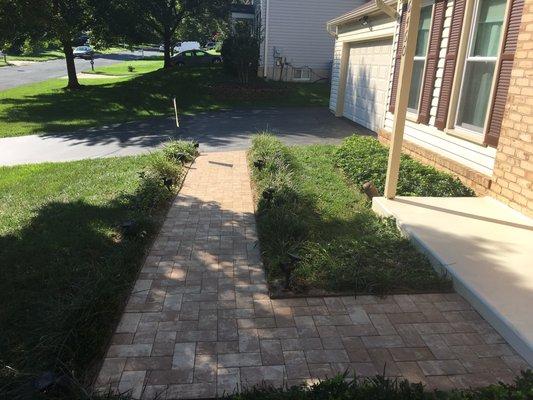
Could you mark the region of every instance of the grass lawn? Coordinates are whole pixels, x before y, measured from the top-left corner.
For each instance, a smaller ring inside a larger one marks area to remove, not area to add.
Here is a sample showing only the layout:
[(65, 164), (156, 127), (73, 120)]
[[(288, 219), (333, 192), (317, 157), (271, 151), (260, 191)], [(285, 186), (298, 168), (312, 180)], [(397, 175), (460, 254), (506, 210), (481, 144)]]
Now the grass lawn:
[[(40, 397), (31, 389), (31, 380), (46, 371), (63, 372), (85, 384), (94, 372), (95, 363), (102, 354), (148, 247), (173, 194), (160, 184), (160, 178), (141, 178), (139, 172), (144, 170), (153, 175), (150, 165), (161, 166), (161, 158), (154, 162), (156, 155), (90, 160), (65, 163), (52, 163), (0, 168), (0, 305), (0, 398), (49, 399), (81, 399), (74, 392), (57, 397), (52, 394)], [(120, 225), (129, 220), (137, 221), (136, 235), (125, 235)], [(181, 164), (172, 164), (177, 170), (182, 177)]]
[[(341, 292), (378, 294), (450, 290), (450, 282), (436, 274), (425, 257), (420, 254), (408, 241), (401, 236), (393, 221), (377, 217), (371, 209), (368, 200), (346, 180), (343, 174), (335, 165), (336, 146), (322, 145), (288, 148), (268, 137), (255, 139), (250, 154), (251, 160), (264, 160), (267, 164), (261, 170), (253, 166), (253, 179), (258, 193), (258, 226), (263, 258), (271, 286), (278, 289), (283, 283), (284, 276), (280, 263), (288, 262), (288, 254), (298, 254), (301, 258), (291, 276), (291, 290), (298, 292), (321, 290), (332, 292)], [(266, 188), (274, 193), (270, 202), (261, 197)]]
[[(148, 117), (173, 115), (172, 97), (177, 96), (180, 111), (192, 113), (229, 107), (293, 106), (324, 106), (328, 104), (329, 85), (321, 83), (312, 84), (300, 83), (268, 82), (261, 81), (246, 87), (239, 85), (224, 73), (221, 67), (207, 67), (203, 68), (185, 68), (166, 70), (160, 69), (138, 75), (134, 73), (127, 79), (121, 78), (82, 80), (81, 83), (88, 85), (82, 90), (67, 93), (62, 89), (66, 84), (65, 79), (57, 79), (19, 87), (0, 92), (0, 137), (18, 136), (44, 132), (49, 133), (71, 131), (75, 129), (136, 120)], [(147, 71), (156, 67), (158, 61), (139, 61)], [(124, 71), (131, 62), (127, 62), (112, 67), (111, 71)], [(102, 68), (105, 73), (111, 70)]]
[[(121, 75), (134, 76), (151, 72), (157, 71), (163, 67), (163, 63), (162, 59), (160, 60), (134, 60), (126, 62), (120, 63), (98, 68), (97, 66), (94, 72), (90, 69), (82, 71), (85, 73), (99, 74), (106, 75)], [(128, 69), (129, 67), (133, 67), (133, 72)]]
[(31, 61), (36, 62), (47, 61), (64, 58), (64, 53), (59, 50), (48, 50), (36, 53), (32, 53), (17, 55), (7, 55), (8, 61)]

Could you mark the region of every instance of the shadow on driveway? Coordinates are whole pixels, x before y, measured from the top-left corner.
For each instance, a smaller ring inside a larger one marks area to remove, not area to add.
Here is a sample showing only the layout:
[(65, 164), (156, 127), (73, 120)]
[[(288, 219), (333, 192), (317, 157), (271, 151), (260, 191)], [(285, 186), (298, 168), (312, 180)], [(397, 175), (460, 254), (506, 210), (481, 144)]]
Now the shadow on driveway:
[(180, 128), (176, 128), (175, 118), (161, 118), (117, 124), (65, 133), (44, 134), (0, 139), (0, 165), (11, 165), (52, 161), (68, 161), (88, 158), (131, 155), (146, 153), (158, 147), (161, 143), (170, 139), (180, 139), (195, 140), (199, 142), (201, 151), (206, 152), (246, 149), (250, 146), (251, 135), (260, 131), (269, 131), (275, 134), (288, 145), (300, 145), (320, 143), (338, 144), (343, 138), (355, 133), (367, 135), (376, 135), (372, 131), (345, 119), (337, 118), (325, 107), (300, 107), (296, 108), (284, 108), (238, 109), (204, 112), (193, 115), (184, 115), (180, 117)]

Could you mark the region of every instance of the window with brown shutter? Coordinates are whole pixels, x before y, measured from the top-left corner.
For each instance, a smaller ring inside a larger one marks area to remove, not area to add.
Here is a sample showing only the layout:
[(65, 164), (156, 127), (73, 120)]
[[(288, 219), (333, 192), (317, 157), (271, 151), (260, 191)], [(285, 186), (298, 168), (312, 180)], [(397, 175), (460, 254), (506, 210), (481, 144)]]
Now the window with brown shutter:
[(445, 59), (445, 63), (436, 116), (435, 125), (439, 130), (444, 130), (446, 126), (452, 91), (452, 89), (460, 43), (461, 33), (462, 31), (466, 0), (454, 0), (454, 4), (447, 51)]
[(493, 92), (492, 106), (490, 111), (487, 130), (485, 136), (485, 144), (496, 147), (498, 144), (509, 86), (516, 48), (523, 9), (524, 4), (524, 0), (510, 0), (511, 2), (508, 8), (507, 24), (501, 53), (499, 59), (499, 63), (496, 78), (496, 86)]
[(400, 64), (405, 31), (406, 23), (406, 16), (407, 4), (403, 4), (400, 19), (400, 25), (399, 29), (397, 45), (396, 54), (394, 62), (394, 67), (392, 84), (390, 97), (389, 108), (389, 112), (394, 112), (397, 90), (399, 75)]
[(426, 59), (425, 71), (422, 86), (422, 91), (420, 99), (417, 122), (425, 124), (428, 124), (430, 116), (430, 112), (436, 75), (441, 43), (443, 26), (444, 24), (447, 0), (436, 0), (433, 9), (433, 13), (428, 51)]

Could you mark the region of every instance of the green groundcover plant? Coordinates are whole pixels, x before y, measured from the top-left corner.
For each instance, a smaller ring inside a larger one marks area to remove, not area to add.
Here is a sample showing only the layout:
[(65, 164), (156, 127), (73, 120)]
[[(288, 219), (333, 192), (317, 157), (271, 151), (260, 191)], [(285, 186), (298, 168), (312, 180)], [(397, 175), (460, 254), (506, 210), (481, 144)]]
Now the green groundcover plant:
[[(400, 234), (393, 220), (378, 217), (369, 207), (369, 203), (359, 191), (347, 182), (335, 164), (336, 146), (326, 146), (287, 147), (272, 135), (263, 133), (254, 137), (249, 155), (252, 177), (256, 190), (258, 228), (263, 259), (271, 285), (275, 288), (288, 285), (293, 292), (305, 292), (313, 289), (340, 292), (378, 294), (441, 291), (448, 291), (451, 287), (449, 279), (436, 273), (425, 256), (419, 252)], [(298, 261), (290, 264), (293, 255), (298, 256)]]
[[(336, 153), (336, 163), (344, 172), (349, 179), (359, 186), (368, 181), (372, 181), (378, 190), (383, 193), (384, 189), (388, 158), (388, 149), (382, 145), (374, 138), (354, 135), (344, 140)], [(432, 167), (421, 164), (406, 155), (402, 155), (401, 159), (398, 186), (397, 191), (398, 195), (413, 196), (445, 197), (458, 196), (474, 196), (474, 192), (465, 186), (456, 178), (448, 174), (438, 171)]]

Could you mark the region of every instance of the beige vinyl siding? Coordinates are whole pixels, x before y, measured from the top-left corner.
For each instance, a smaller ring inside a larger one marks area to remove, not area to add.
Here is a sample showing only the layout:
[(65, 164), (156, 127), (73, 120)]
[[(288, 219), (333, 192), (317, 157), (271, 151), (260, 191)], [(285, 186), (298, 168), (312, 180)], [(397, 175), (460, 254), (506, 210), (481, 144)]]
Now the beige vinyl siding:
[[(441, 47), (432, 102), (429, 125), (418, 124), (407, 120), (405, 128), (404, 139), (412, 142), (418, 145), (471, 168), (476, 171), (491, 176), (493, 171), (496, 149), (473, 143), (450, 135), (437, 129), (434, 125), (444, 68), (446, 52), (450, 30), (451, 19), (453, 7), (453, 1), (448, 1), (441, 42)], [(392, 132), (393, 118), (393, 114), (387, 111), (385, 118), (384, 125), (385, 130)], [(398, 28), (395, 34), (393, 46), (393, 55), (391, 61), (392, 68), (394, 62), (398, 36)], [(388, 105), (390, 101), (390, 94), (392, 83), (392, 75), (390, 76), (387, 100)]]
[[(361, 0), (268, 0), (270, 4), (268, 17), (269, 31), (268, 43), (269, 47), (266, 63), (269, 68), (273, 67), (274, 60), (273, 56), (275, 48), (281, 57), (285, 57), (287, 62), (296, 68), (306, 66), (316, 70), (329, 71), (331, 66), (334, 43), (334, 38), (326, 31), (326, 22), (342, 14), (352, 10), (365, 1)], [(262, 0), (262, 5), (265, 9), (265, 0)]]

